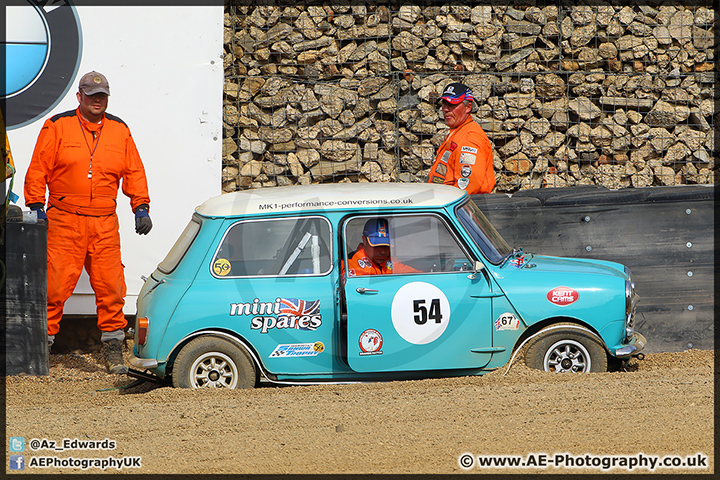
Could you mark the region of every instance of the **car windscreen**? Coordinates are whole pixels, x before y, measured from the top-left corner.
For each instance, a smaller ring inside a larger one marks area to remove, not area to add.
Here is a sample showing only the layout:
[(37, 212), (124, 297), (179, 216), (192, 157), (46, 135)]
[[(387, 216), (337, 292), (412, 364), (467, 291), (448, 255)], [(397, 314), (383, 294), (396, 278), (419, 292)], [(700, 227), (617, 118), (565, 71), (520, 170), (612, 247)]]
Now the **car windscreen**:
[(158, 269), (165, 274), (171, 273), (177, 266), (182, 258), (185, 254), (195, 238), (201, 226), (201, 220), (194, 216), (185, 228), (182, 233), (164, 259), (158, 266)]
[(456, 214), (460, 221), (472, 238), (475, 243), (489, 261), (494, 264), (500, 263), (503, 257), (512, 250), (499, 233), (485, 216), (479, 208), (472, 200), (469, 200), (456, 208)]

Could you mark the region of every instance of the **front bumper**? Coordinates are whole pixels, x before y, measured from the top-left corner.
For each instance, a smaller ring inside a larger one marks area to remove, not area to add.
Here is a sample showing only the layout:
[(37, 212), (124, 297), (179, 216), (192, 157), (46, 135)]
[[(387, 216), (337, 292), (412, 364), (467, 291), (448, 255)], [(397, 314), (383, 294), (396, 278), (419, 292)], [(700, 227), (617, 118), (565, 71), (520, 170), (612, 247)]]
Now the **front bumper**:
[(629, 343), (614, 351), (614, 356), (618, 358), (627, 358), (635, 355), (642, 351), (645, 346), (647, 342), (645, 338), (642, 334), (638, 333), (634, 333)]

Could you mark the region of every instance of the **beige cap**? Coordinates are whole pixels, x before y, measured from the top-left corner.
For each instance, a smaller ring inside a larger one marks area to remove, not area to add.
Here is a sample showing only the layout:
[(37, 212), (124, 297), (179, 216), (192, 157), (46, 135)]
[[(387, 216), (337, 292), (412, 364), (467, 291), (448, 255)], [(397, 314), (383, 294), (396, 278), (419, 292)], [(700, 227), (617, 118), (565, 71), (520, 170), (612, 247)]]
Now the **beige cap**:
[(86, 95), (93, 95), (99, 93), (104, 93), (110, 96), (109, 84), (106, 77), (100, 73), (95, 71), (92, 71), (82, 76), (79, 82), (78, 88)]

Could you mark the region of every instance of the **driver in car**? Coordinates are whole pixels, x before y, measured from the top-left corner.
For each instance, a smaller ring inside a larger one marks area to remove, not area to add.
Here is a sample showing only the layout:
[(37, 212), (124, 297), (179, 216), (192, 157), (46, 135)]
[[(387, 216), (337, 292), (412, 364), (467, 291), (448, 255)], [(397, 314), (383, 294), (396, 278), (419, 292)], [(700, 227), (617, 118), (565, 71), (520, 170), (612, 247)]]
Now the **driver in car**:
[(391, 242), (388, 221), (383, 218), (375, 218), (367, 221), (363, 227), (362, 241), (348, 262), (348, 276), (365, 275), (378, 275), (396, 273), (417, 273), (421, 271), (391, 259), (390, 248)]

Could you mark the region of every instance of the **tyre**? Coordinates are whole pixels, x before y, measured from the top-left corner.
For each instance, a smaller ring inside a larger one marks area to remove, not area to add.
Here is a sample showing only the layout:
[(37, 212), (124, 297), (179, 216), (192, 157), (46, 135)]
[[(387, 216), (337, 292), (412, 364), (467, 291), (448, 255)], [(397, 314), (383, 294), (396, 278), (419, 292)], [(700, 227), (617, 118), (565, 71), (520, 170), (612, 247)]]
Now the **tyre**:
[(246, 351), (229, 340), (214, 336), (202, 336), (191, 341), (182, 348), (175, 361), (172, 374), (174, 387), (183, 388), (224, 388), (237, 389), (254, 388), (256, 381), (256, 372), (254, 364)]
[(566, 324), (569, 328), (556, 328), (562, 325), (555, 325), (540, 332), (530, 343), (525, 354), (525, 362), (529, 367), (546, 371), (579, 373), (594, 372), (606, 372), (608, 367), (607, 354), (600, 340), (591, 332), (574, 328)]

